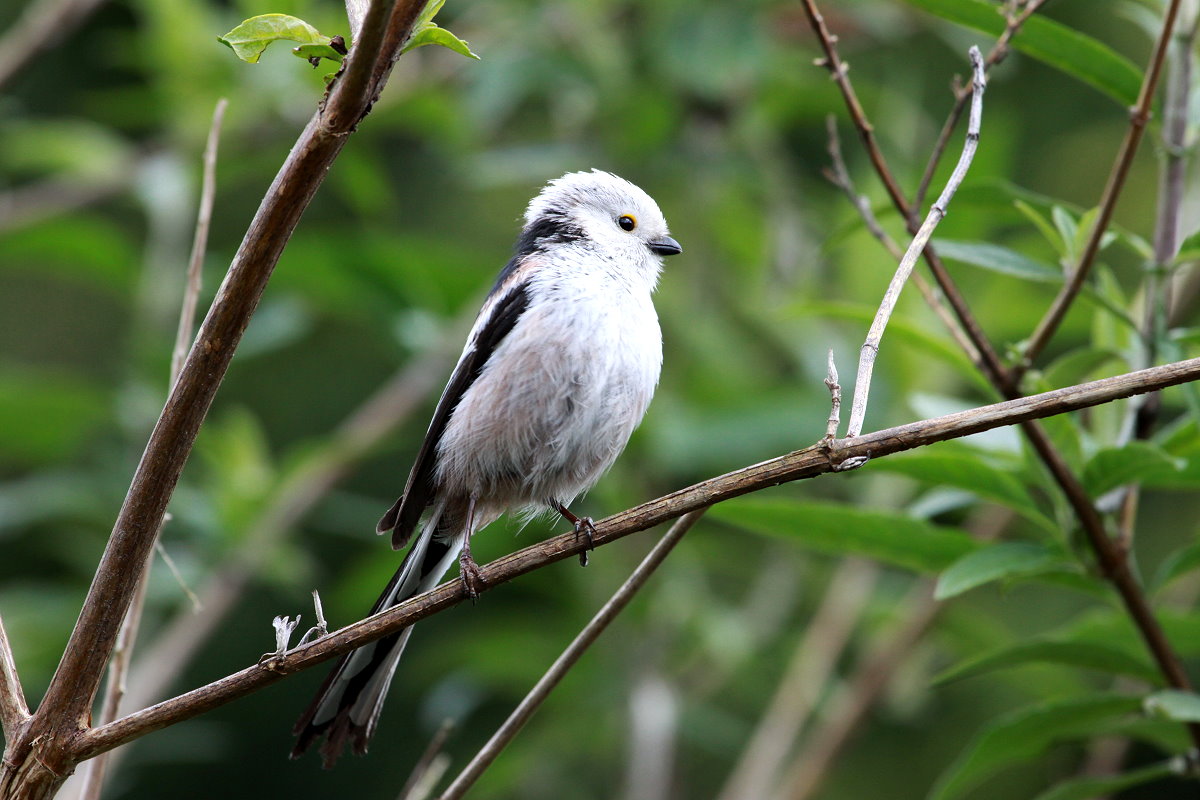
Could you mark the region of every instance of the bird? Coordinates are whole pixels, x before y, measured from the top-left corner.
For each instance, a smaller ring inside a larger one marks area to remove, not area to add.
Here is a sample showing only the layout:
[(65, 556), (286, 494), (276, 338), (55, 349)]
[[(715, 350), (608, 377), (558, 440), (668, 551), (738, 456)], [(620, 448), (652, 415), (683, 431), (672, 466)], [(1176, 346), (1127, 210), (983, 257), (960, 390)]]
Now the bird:
[[(464, 593), (474, 600), (485, 584), (470, 549), (471, 536), (510, 510), (528, 515), (555, 511), (590, 541), (595, 528), (591, 518), (575, 516), (568, 507), (614, 463), (644, 416), (658, 382), (662, 363), (662, 335), (652, 299), (666, 257), (682, 252), (656, 202), (638, 186), (611, 173), (596, 169), (569, 173), (548, 182), (528, 204), (514, 250), (485, 299), (434, 412), (401, 496), (378, 522), (377, 533), (391, 532), (392, 548), (399, 550), (417, 533), (403, 561), (371, 610), (372, 615), (434, 588), (457, 559)], [(348, 745), (360, 756), (367, 752), (394, 672), (412, 631), (411, 626), (342, 656), (292, 730), (297, 739), (290, 757), (297, 758), (322, 736), (322, 764), (330, 769)]]

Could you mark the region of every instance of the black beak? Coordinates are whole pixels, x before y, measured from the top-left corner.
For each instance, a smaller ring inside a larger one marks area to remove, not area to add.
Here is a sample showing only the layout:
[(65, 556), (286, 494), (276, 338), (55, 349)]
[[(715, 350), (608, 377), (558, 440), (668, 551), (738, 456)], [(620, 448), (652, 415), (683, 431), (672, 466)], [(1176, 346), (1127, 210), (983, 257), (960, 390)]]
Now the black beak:
[(674, 255), (682, 252), (682, 248), (676, 240), (669, 236), (666, 236), (658, 240), (648, 243), (649, 248), (655, 253), (664, 256)]

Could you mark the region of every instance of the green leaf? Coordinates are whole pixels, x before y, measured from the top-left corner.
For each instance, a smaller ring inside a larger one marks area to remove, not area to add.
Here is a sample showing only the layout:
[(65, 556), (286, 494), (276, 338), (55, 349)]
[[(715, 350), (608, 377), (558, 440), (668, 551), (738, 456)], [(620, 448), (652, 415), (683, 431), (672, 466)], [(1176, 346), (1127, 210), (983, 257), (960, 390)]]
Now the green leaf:
[(1014, 205), (1039, 231), (1049, 244), (1053, 247), (1060, 257), (1065, 255), (1065, 245), (1056, 229), (1039, 210), (1029, 203), (1018, 198), (1013, 200)]
[[(298, 18), (283, 14), (264, 14), (247, 19), (223, 36), (217, 37), (219, 41), (231, 48), (240, 59), (249, 63), (257, 63), (268, 45), (276, 41), (284, 40), (298, 42), (302, 45), (329, 45), (331, 38), (323, 35), (308, 23)], [(334, 60), (341, 60), (340, 56)]]
[[(1099, 41), (1043, 16), (1034, 16), (1025, 21), (1019, 34), (1013, 40), (1014, 48), (1090, 85), (1113, 98), (1125, 108), (1136, 104), (1142, 78), (1141, 71), (1129, 60)], [(907, 0), (911, 4), (945, 19), (999, 37), (1005, 28), (1005, 21), (996, 5), (980, 0)]]
[(414, 24), (413, 33), (402, 49), (401, 53), (406, 53), (418, 47), (433, 44), (444, 46), (464, 56), (478, 60), (479, 56), (471, 51), (466, 41), (460, 39), (448, 30), (440, 27), (432, 21), (434, 17), (444, 4), (445, 0), (429, 0)]
[(950, 486), (966, 490), (982, 498), (996, 502), (1016, 511), (1051, 533), (1057, 529), (1055, 523), (1038, 509), (1036, 502), (1025, 486), (1012, 474), (993, 465), (981, 454), (962, 447), (939, 446), (902, 454), (868, 463), (865, 469), (872, 471), (886, 471), (905, 475), (935, 486)]
[(1177, 759), (1171, 760), (1110, 776), (1087, 777), (1070, 779), (1036, 796), (1033, 800), (1085, 800), (1112, 795), (1119, 791), (1160, 779), (1183, 774), (1182, 765)]
[(942, 774), (930, 795), (930, 800), (950, 800), (961, 796), (988, 777), (1004, 767), (1034, 758), (1057, 742), (1092, 737), (1101, 728), (1125, 715), (1137, 712), (1141, 706), (1140, 699), (1113, 694), (1095, 693), (1086, 696), (1055, 700), (1016, 710), (994, 720), (981, 731), (952, 765)]
[(1134, 441), (1122, 447), (1102, 449), (1088, 460), (1082, 476), (1084, 485), (1091, 496), (1097, 497), (1117, 487), (1132, 483), (1142, 483), (1153, 484), (1160, 480), (1166, 480), (1176, 475), (1185, 463), (1171, 456), (1158, 446), (1144, 441)]
[(1061, 270), (1030, 258), (1010, 249), (988, 243), (976, 242), (963, 242), (939, 239), (934, 239), (934, 246), (941, 256), (1003, 274), (1044, 283), (1061, 283), (1063, 279)]
[(1197, 260), (1200, 260), (1200, 229), (1185, 238), (1181, 244), (1178, 252), (1173, 262), (1177, 265)]
[(317, 44), (303, 44), (293, 48), (291, 52), (295, 55), (306, 60), (312, 61), (314, 59), (325, 59), (340, 63), (343, 61), (343, 56), (327, 44), (315, 43)]
[(1147, 696), (1143, 702), (1143, 707), (1146, 713), (1163, 717), (1176, 721), (1193, 723), (1200, 722), (1200, 696), (1193, 692), (1171, 689), (1164, 689)]
[(1072, 262), (1076, 262), (1080, 247), (1078, 242), (1079, 228), (1073, 215), (1066, 209), (1058, 205), (1054, 205), (1051, 210), (1052, 219), (1061, 239), (1065, 245), (1065, 257)]
[(930, 572), (942, 569), (977, 546), (964, 532), (909, 517), (897, 512), (858, 509), (831, 503), (804, 502), (790, 499), (771, 499), (748, 497), (719, 504), (709, 512), (710, 516), (751, 531), (788, 540), (817, 551), (837, 555), (853, 554), (865, 556), (907, 569)]
[(431, 22), (424, 28), (414, 33), (401, 52), (406, 52), (421, 46), (434, 44), (443, 46), (453, 51), (470, 58), (479, 60), (479, 56), (471, 51), (467, 42), (459, 38), (447, 29), (442, 28)]
[(1157, 570), (1152, 584), (1156, 590), (1162, 588), (1178, 577), (1200, 567), (1200, 542), (1193, 542), (1170, 554), (1162, 563)]
[(1093, 379), (1102, 368), (1111, 362), (1116, 362), (1119, 373), (1127, 371), (1121, 356), (1117, 351), (1090, 347), (1083, 347), (1068, 352), (1057, 358), (1043, 369), (1042, 373), (1048, 387), (1053, 388), (1075, 385)]
[(934, 597), (939, 600), (948, 599), (990, 582), (1007, 578), (1032, 575), (1073, 566), (1061, 554), (1038, 544), (1019, 542), (1007, 542), (988, 546), (967, 554), (953, 564), (939, 576)]
[(968, 660), (949, 668), (932, 680), (936, 686), (1003, 669), (1037, 663), (1053, 664), (1084, 668), (1111, 674), (1129, 676), (1154, 684), (1161, 683), (1161, 676), (1155, 666), (1123, 649), (1105, 643), (1052, 640), (1041, 640), (1017, 644)]

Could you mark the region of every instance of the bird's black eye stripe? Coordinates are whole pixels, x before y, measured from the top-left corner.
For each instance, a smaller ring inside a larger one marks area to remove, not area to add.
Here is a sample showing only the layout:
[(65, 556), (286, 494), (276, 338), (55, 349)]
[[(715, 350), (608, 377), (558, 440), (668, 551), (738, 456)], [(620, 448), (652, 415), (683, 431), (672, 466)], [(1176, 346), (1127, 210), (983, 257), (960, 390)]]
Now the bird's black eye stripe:
[(634, 230), (637, 224), (636, 219), (631, 215), (626, 214), (621, 216), (617, 219), (617, 223), (623, 230), (628, 231)]

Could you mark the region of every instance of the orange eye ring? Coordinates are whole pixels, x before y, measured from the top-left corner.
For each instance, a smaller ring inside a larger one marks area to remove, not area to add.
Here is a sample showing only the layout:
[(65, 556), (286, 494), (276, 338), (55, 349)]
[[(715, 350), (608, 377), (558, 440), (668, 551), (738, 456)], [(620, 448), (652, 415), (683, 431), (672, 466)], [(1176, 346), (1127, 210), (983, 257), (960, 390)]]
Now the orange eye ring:
[(617, 218), (617, 224), (624, 230), (628, 232), (634, 230), (638, 224), (634, 215), (626, 214)]

